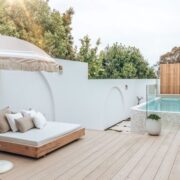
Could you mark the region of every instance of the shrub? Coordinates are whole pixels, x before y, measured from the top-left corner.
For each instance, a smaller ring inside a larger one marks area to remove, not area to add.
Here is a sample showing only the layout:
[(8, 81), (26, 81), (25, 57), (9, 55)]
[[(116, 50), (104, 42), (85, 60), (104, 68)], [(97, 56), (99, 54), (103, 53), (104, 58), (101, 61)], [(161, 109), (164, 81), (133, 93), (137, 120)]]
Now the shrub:
[(154, 114), (150, 114), (147, 118), (147, 119), (156, 120), (157, 121), (161, 119), (158, 115)]

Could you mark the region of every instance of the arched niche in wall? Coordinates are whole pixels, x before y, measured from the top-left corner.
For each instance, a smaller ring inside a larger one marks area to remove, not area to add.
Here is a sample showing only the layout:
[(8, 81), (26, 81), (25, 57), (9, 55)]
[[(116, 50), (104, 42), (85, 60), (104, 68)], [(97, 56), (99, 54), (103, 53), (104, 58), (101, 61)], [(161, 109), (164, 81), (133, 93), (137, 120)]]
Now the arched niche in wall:
[(118, 123), (119, 121), (123, 120), (125, 111), (125, 104), (123, 94), (120, 88), (121, 87), (116, 86), (116, 87), (111, 88), (109, 92), (106, 97), (103, 115), (103, 123), (105, 127), (106, 129), (114, 124)]
[(30, 72), (10, 71), (1, 71), (0, 76), (1, 76), (0, 81), (0, 107), (9, 106), (14, 110), (17, 111), (24, 109), (32, 108), (45, 114), (45, 115), (48, 119), (49, 120), (54, 120), (55, 116), (55, 112), (53, 95), (49, 84), (43, 73), (37, 72)]

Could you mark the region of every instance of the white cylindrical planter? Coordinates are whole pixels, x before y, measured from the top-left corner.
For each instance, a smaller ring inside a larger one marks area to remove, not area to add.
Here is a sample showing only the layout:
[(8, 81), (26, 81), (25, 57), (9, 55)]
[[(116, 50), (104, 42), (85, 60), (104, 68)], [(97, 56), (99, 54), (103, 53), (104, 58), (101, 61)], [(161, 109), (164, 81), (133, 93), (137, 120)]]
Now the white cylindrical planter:
[(158, 120), (147, 119), (146, 122), (146, 132), (147, 130), (148, 134), (153, 135), (160, 135), (161, 131), (161, 122), (162, 121)]

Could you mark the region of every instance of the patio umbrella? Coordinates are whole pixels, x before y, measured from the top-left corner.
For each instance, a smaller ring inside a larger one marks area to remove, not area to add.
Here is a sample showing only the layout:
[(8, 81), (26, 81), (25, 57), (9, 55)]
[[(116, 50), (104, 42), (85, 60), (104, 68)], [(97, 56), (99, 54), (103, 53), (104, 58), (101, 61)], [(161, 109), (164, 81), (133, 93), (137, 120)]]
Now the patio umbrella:
[[(26, 41), (18, 39), (13, 37), (5, 36), (0, 35), (0, 69), (3, 70), (11, 70), (32, 71), (36, 71), (57, 72), (61, 72), (62, 70), (62, 66), (61, 66), (52, 58), (48, 55), (42, 50), (36, 46)], [(8, 171), (13, 168), (13, 164), (10, 161), (0, 160), (0, 174), (5, 172)]]
[(7, 70), (12, 70), (33, 71), (39, 71), (54, 72), (58, 72), (62, 71), (62, 66), (60, 66), (57, 62), (41, 49), (34, 45), (26, 41), (18, 39), (13, 37), (5, 36), (0, 35), (0, 69)]

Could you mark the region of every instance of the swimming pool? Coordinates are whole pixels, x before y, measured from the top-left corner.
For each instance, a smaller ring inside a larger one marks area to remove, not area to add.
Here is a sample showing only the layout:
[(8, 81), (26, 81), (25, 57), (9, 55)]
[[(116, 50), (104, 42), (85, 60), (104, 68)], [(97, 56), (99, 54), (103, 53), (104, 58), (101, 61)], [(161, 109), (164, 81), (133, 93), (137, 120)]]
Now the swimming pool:
[(154, 113), (160, 116), (161, 118), (161, 122), (164, 123), (169, 123), (176, 124), (180, 125), (180, 98), (178, 97), (159, 97), (152, 100), (133, 107), (131, 109), (131, 130), (134, 132), (142, 133), (146, 132), (146, 128), (145, 127), (146, 123), (146, 119), (147, 115)]
[(150, 101), (150, 102), (145, 104), (144, 106), (140, 106), (140, 109), (145, 110), (147, 110), (149, 112), (153, 111), (154, 112), (180, 112), (180, 98), (158, 98), (158, 99)]

